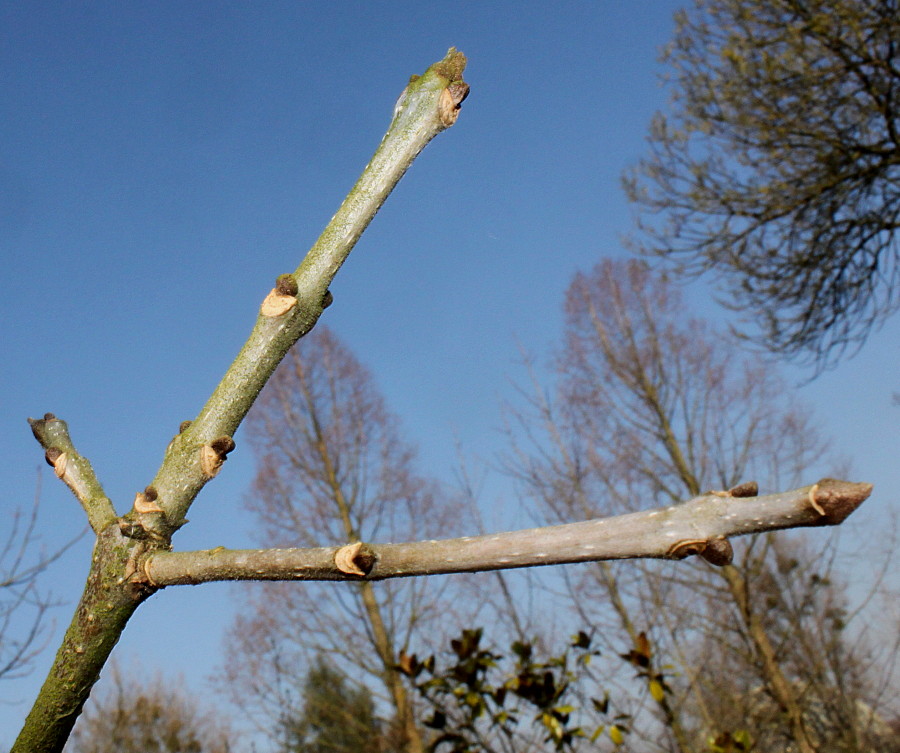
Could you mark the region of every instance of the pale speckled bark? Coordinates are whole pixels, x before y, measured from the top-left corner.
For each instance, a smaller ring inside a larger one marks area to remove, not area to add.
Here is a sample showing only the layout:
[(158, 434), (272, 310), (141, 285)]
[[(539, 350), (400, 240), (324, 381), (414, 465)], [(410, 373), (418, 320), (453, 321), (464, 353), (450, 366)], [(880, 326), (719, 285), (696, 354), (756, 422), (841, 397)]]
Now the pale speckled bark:
[[(678, 558), (703, 552), (705, 543), (729, 537), (793, 527), (838, 525), (870, 495), (872, 485), (825, 479), (817, 484), (783, 493), (754, 497), (735, 497), (712, 493), (673, 506), (590, 521), (481, 536), (454, 539), (378, 545), (367, 543), (359, 552), (357, 562), (369, 580), (628, 558)], [(304, 549), (230, 550), (224, 548), (195, 552), (153, 552), (141, 564), (151, 583), (157, 586), (231, 580), (359, 580), (364, 578), (341, 569), (334, 562), (339, 547)]]

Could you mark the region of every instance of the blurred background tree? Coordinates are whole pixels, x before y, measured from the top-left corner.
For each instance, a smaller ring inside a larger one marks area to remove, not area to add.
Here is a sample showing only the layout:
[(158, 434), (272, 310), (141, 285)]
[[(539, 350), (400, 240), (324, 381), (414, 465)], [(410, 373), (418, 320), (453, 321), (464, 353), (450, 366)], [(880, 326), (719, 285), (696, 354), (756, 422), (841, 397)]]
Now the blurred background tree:
[[(370, 374), (327, 328), (321, 325), (291, 350), (263, 391), (247, 419), (247, 434), (259, 466), (246, 504), (258, 519), (262, 545), (271, 546), (323, 546), (360, 541), (402, 541), (450, 535), (461, 523), (460, 511), (443, 498), (436, 484), (415, 472), (415, 451), (401, 440), (398, 420), (388, 412)], [(229, 633), (229, 660), (223, 671), (235, 701), (271, 733), (286, 708), (293, 709), (302, 693), (304, 673), (326, 656), (332, 669), (382, 687), (393, 727), (404, 751), (423, 751), (423, 743), (409, 691), (396, 667), (400, 656), (424, 630), (435, 640), (454, 612), (447, 594), (454, 580), (401, 579), (376, 583), (364, 581), (344, 587), (329, 583), (270, 583), (239, 589), (248, 606)]]
[[(575, 277), (566, 296), (566, 331), (555, 364), (555, 393), (536, 383), (525, 411), (513, 413), (513, 450), (507, 462), (545, 523), (633, 511), (640, 500), (668, 506), (711, 489), (726, 491), (752, 478), (769, 488), (796, 483), (800, 474), (829, 472), (826, 448), (806, 410), (796, 404), (774, 371), (741, 354), (734, 343), (688, 311), (675, 285), (640, 261), (606, 261)], [(778, 725), (789, 727), (790, 743), (802, 752), (837, 750), (835, 735), (862, 736), (853, 724), (835, 726), (828, 737), (813, 737), (807, 726), (807, 707), (814, 697), (826, 699), (850, 721), (857, 701), (876, 703), (884, 698), (866, 694), (883, 679), (876, 666), (862, 661), (866, 648), (845, 645), (844, 620), (836, 631), (822, 614), (840, 614), (842, 585), (834, 575), (834, 540), (812, 552), (798, 535), (753, 537), (737, 542), (734, 563), (715, 568), (698, 558), (695, 563), (600, 563), (582, 568), (570, 581), (572, 602), (581, 622), (597, 630), (604, 647), (627, 658), (644, 685), (642, 696), (625, 689), (634, 717), (643, 705), (656, 721), (635, 726), (649, 735), (648, 750), (703, 751), (707, 737), (739, 732), (752, 715), (748, 689), (761, 689), (774, 703)], [(789, 557), (796, 561), (792, 573), (781, 574), (776, 563)], [(732, 681), (737, 689), (725, 698), (724, 690)], [(734, 713), (722, 714), (723, 703)]]
[(136, 667), (126, 671), (118, 664), (112, 663), (86, 706), (65, 749), (66, 753), (206, 753), (233, 753), (237, 750), (228, 720), (214, 709), (203, 709), (194, 697), (183, 692), (176, 683), (164, 680), (159, 674), (152, 676)]
[(664, 258), (682, 273), (712, 271), (725, 293), (723, 301), (747, 315), (742, 331), (774, 351), (814, 359), (821, 367), (831, 362), (850, 345), (861, 343), (871, 327), (896, 310), (900, 219), (900, 67), (900, 2), (887, 0), (696, 0), (691, 8), (677, 14), (675, 35), (664, 54), (672, 97), (669, 113), (657, 113), (650, 130), (650, 154), (625, 176), (626, 190), (641, 212), (643, 231), (636, 242), (644, 252)]
[(365, 750), (374, 753), (392, 753), (395, 749), (391, 748), (377, 719), (371, 693), (366, 686), (351, 687), (343, 675), (319, 657), (307, 673), (303, 689), (303, 706), (299, 714), (294, 715), (288, 710), (278, 724), (277, 737), (283, 740), (278, 753), (358, 753)]

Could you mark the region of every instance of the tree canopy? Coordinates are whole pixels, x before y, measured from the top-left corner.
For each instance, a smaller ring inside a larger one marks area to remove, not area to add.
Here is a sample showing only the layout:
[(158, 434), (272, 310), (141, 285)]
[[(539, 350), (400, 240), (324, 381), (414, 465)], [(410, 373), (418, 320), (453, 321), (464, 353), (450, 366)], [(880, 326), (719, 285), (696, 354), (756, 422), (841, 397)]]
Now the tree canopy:
[(650, 153), (625, 178), (626, 189), (641, 211), (640, 245), (647, 252), (668, 258), (683, 273), (713, 272), (725, 292), (724, 301), (748, 316), (738, 329), (776, 351), (829, 364), (850, 345), (857, 344), (899, 304), (893, 290), (900, 281), (897, 232), (900, 227), (900, 129), (897, 122), (900, 92), (900, 3), (895, 0), (696, 0), (693, 9), (677, 15), (675, 37), (663, 55), (671, 70), (672, 105), (670, 115), (656, 114), (650, 129)]

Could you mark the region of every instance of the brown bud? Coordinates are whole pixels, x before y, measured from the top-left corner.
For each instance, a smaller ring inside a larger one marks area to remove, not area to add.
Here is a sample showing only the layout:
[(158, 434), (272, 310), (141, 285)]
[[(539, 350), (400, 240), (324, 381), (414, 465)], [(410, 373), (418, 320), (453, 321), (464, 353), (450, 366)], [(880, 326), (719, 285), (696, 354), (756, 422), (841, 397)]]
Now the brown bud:
[(59, 478), (63, 478), (67, 467), (68, 457), (66, 453), (61, 451), (57, 448), (49, 448), (45, 454), (45, 458), (50, 465), (54, 467), (55, 475)]
[(757, 481), (748, 481), (740, 484), (730, 489), (729, 494), (733, 497), (743, 498), (748, 497), (754, 497), (758, 495), (759, 490)]
[(130, 538), (139, 539), (145, 539), (149, 537), (148, 533), (140, 523), (126, 518), (121, 518), (117, 521), (120, 530), (123, 535)]
[(723, 537), (717, 537), (706, 541), (706, 547), (699, 553), (704, 559), (714, 565), (719, 567), (730, 564), (733, 559), (733, 548), (729, 541)]
[(290, 274), (282, 274), (277, 279), (275, 289), (278, 295), (287, 296), (296, 296), (298, 292), (298, 285), (294, 277)]
[(156, 489), (151, 485), (146, 487), (143, 493), (146, 498), (151, 501), (156, 501), (158, 497), (158, 493)]
[(56, 416), (52, 413), (49, 412), (44, 414), (43, 420), (45, 421), (49, 421), (56, 420)]
[(455, 81), (449, 85), (447, 89), (454, 101), (457, 107), (459, 107), (469, 94), (470, 88), (468, 84), (463, 81)]
[(192, 423), (192, 421), (190, 420), (186, 420), (181, 422), (178, 433), (180, 434), (187, 430)]
[(232, 438), (227, 436), (223, 436), (214, 440), (209, 445), (204, 445), (201, 449), (201, 467), (205, 475), (209, 478), (211, 478), (217, 475), (229, 452), (234, 449), (235, 444)]
[(235, 447), (235, 443), (233, 439), (226, 435), (224, 435), (210, 442), (210, 446), (218, 453), (223, 456), (223, 460)]
[(322, 308), (326, 309), (333, 304), (334, 299), (333, 295), (330, 290), (326, 290), (322, 300)]

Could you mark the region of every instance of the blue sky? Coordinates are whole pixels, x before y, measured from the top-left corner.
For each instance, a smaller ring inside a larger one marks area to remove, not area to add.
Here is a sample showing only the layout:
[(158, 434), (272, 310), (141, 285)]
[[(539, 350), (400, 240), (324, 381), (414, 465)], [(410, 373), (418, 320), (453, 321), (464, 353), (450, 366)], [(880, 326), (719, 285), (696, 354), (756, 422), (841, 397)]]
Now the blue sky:
[[(46, 467), (24, 419), (51, 411), (68, 421), (73, 438), (122, 512), (152, 477), (180, 421), (194, 417), (252, 326), (257, 306), (279, 273), (294, 270), (376, 148), (404, 83), (455, 45), (470, 58), (465, 78), (472, 88), (458, 123), (426, 149), (367, 231), (332, 287), (336, 301), (323, 318), (370, 369), (422, 455), (423, 469), (449, 480), (454, 468), (457, 438), (472, 455), (489, 458), (501, 448), (499, 402), (510, 395), (521, 347), (545, 354), (560, 332), (562, 295), (574, 271), (623, 252), (620, 238), (631, 229), (630, 211), (619, 187), (620, 171), (640, 157), (649, 117), (666, 103), (655, 55), (670, 34), (676, 2), (543, 2), (0, 3), (0, 297), (3, 359), (0, 363), (0, 509), (4, 515), (33, 498), (38, 467), (43, 476), (42, 543), (51, 548), (84, 526), (81, 508)], [(876, 482), (876, 492), (850, 527), (849, 548), (896, 512), (898, 425), (898, 321), (874, 335), (861, 353), (798, 391), (814, 407), (838, 452), (852, 459), (855, 479)], [(229, 621), (228, 586), (163, 591), (139, 610), (116, 652), (201, 684), (220, 659), (218, 638)], [(205, 488), (174, 544), (180, 548), (248, 545), (253, 541), (240, 502), (254, 468), (238, 434), (238, 448), (215, 483)], [(67, 604), (54, 612), (60, 634), (80, 590), (91, 546), (87, 537), (48, 572), (42, 584)], [(9, 746), (53, 656), (41, 655), (32, 676), (0, 687), (0, 747)], [(706, 289), (695, 285), (690, 296), (707, 315), (722, 317)], [(492, 481), (488, 494), (509, 495), (503, 481)], [(790, 369), (789, 378), (799, 384), (808, 373)]]

